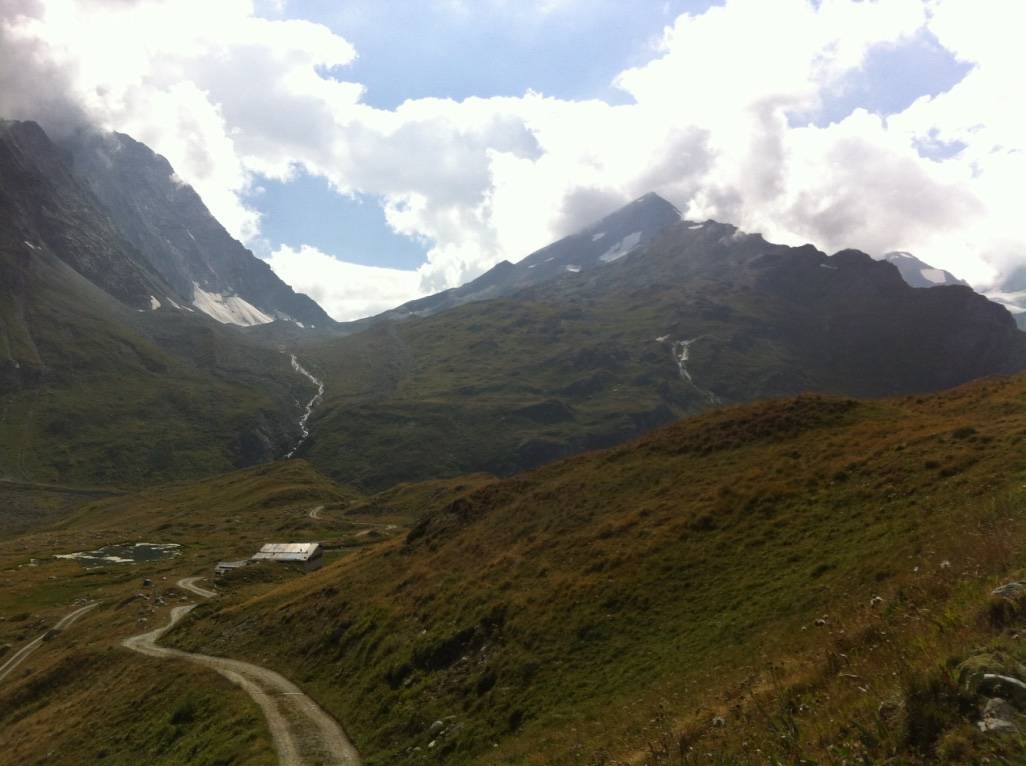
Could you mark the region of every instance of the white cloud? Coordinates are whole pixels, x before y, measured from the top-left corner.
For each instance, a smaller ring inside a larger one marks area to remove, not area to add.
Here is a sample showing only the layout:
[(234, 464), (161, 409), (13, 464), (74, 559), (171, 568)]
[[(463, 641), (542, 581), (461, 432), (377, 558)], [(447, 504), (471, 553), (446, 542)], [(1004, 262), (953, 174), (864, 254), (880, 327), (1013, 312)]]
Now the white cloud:
[(313, 247), (305, 245), (297, 249), (284, 246), (273, 252), (268, 262), (277, 274), (295, 289), (312, 297), (337, 321), (346, 321), (379, 313), (421, 295), (417, 272), (368, 266), (341, 261)]
[[(363, 104), (361, 85), (337, 79), (358, 54), (348, 42), (319, 24), (258, 18), (245, 0), (49, 0), (0, 0), (0, 112), (58, 123), (75, 115), (130, 133), (165, 155), (229, 228), (244, 239), (256, 237), (260, 220), (240, 201), (256, 173), (285, 180), (299, 167), (328, 179), (340, 191), (380, 196), (388, 222), (398, 232), (433, 242), (427, 262), (416, 274), (341, 264), (310, 247), (279, 249), (270, 262), (286, 281), (324, 301), (329, 312), (346, 318), (471, 279), (504, 257), (514, 261), (606, 210), (647, 191), (659, 191), (694, 218), (717, 217), (786, 242), (812, 241), (825, 248), (903, 249), (981, 284), (1026, 256), (1017, 187), (1025, 172), (1026, 112), (1019, 78), (1026, 64), (1017, 36), (1026, 12), (1020, 0), (994, 0), (983, 14), (973, 0), (731, 0), (700, 15), (683, 15), (665, 30), (652, 62), (621, 73), (615, 82), (634, 102), (566, 101), (531, 92), (515, 98), (417, 99), (388, 111)], [(894, 45), (925, 28), (975, 69), (952, 90), (885, 119), (860, 110), (829, 126), (796, 125), (796, 115), (815, 114), (825, 94), (858, 69), (875, 46)], [(965, 150), (942, 161), (923, 158), (915, 147), (936, 141), (965, 143)], [(567, 10), (566, 4), (541, 1), (534, 10)], [(17, 57), (17, 73), (3, 62)]]

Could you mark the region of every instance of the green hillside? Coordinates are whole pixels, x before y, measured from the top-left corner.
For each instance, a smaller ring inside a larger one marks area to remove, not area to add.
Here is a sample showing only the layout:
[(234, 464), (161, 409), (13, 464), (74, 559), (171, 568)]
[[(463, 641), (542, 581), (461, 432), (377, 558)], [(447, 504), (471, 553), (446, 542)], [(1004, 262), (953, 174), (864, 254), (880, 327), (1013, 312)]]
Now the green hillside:
[(341, 719), (369, 764), (538, 764), (707, 763), (706, 752), (729, 763), (979, 763), (988, 752), (1007, 764), (1019, 740), (982, 735), (975, 726), (981, 699), (960, 685), (959, 662), (1006, 669), (1026, 659), (1015, 638), (1026, 623), (1018, 605), (988, 602), (990, 589), (1023, 570), (1026, 378), (984, 380), (948, 393), (871, 402), (811, 396), (721, 410), (674, 425), (628, 445), (563, 461), (482, 488), (427, 516), (407, 535), (250, 598), (241, 585), (235, 595), (201, 608), (171, 640), (184, 648), (273, 660)]
[[(8, 309), (0, 319), (0, 337), (5, 338), (4, 384), (0, 391), (0, 475), (13, 478), (75, 483), (129, 485), (150, 481), (210, 475), (277, 456), (297, 437), (294, 420), (308, 385), (291, 370), (287, 355), (247, 345), (240, 334), (199, 317), (139, 315), (115, 303), (60, 262), (35, 253), (21, 273), (22, 295), (1, 302)], [(0, 250), (0, 265), (11, 256)]]
[(850, 250), (828, 257), (810, 246), (789, 249), (713, 221), (697, 227), (680, 223), (648, 246), (614, 262), (539, 285), (508, 298), (477, 302), (432, 316), (379, 325), (361, 333), (305, 347), (302, 353), (327, 381), (327, 397), (312, 419), (313, 437), (303, 455), (338, 480), (380, 490), (397, 483), (482, 471), (506, 475), (581, 451), (610, 446), (714, 405), (812, 391), (860, 396), (880, 396), (942, 389), (988, 374), (1014, 372), (1026, 365), (1026, 339), (1005, 309), (960, 286), (917, 291), (905, 284), (896, 268)]

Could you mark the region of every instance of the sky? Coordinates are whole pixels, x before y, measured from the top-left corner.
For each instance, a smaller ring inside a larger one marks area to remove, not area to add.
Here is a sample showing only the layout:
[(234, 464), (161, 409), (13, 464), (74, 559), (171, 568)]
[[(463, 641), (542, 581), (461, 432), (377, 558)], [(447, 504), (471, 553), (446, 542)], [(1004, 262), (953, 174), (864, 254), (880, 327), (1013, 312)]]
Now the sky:
[(651, 190), (665, 196), (692, 219), (715, 218), (786, 244), (812, 243), (829, 252), (853, 246), (875, 255), (902, 249), (989, 290), (1026, 262), (1019, 187), (1026, 176), (1026, 49), (1018, 39), (1026, 13), (1022, 0), (375, 0), (0, 0), (0, 116), (38, 120), (54, 134), (85, 124), (128, 133), (167, 157), (180, 177), (195, 187), (217, 218), (293, 287), (314, 297), (338, 320), (365, 316), (476, 277), (503, 259), (515, 261)]

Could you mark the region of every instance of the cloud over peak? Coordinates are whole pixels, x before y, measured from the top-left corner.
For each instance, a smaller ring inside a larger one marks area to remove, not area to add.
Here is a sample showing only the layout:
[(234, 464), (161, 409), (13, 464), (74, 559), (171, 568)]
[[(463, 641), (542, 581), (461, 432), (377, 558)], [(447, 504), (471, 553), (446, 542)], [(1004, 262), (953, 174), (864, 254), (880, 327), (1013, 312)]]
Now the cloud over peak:
[[(615, 80), (628, 102), (560, 99), (529, 91), (520, 96), (408, 100), (392, 110), (369, 106), (360, 83), (347, 81), (347, 68), (359, 54), (349, 42), (320, 23), (260, 18), (250, 2), (182, 0), (0, 0), (0, 115), (41, 120), (49, 128), (84, 121), (131, 134), (166, 156), (228, 228), (246, 240), (259, 236), (259, 216), (244, 203), (246, 190), (260, 177), (287, 179), (299, 169), (326, 178), (338, 191), (379, 197), (393, 230), (432, 242), (427, 261), (416, 274), (333, 266), (331, 257), (300, 244), (278, 249), (269, 262), (298, 289), (309, 291), (334, 279), (346, 282), (325, 298), (326, 308), (344, 319), (473, 278), (501, 259), (515, 260), (647, 191), (657, 191), (694, 218), (719, 218), (783, 242), (811, 241), (829, 250), (855, 246), (877, 254), (900, 248), (982, 285), (1026, 259), (1015, 190), (1025, 171), (1026, 111), (1018, 82), (1026, 57), (1012, 30), (1022, 29), (1023, 7), (1012, 0), (982, 6), (965, 0), (779, 0), (730, 0), (699, 14), (683, 14), (666, 28), (650, 61), (625, 70)], [(899, 113), (882, 115), (854, 105), (843, 117), (821, 125), (811, 117), (882, 48), (900, 46), (925, 34), (972, 67), (957, 85), (934, 97), (924, 96)], [(947, 153), (923, 151), (928, 146), (954, 147)]]

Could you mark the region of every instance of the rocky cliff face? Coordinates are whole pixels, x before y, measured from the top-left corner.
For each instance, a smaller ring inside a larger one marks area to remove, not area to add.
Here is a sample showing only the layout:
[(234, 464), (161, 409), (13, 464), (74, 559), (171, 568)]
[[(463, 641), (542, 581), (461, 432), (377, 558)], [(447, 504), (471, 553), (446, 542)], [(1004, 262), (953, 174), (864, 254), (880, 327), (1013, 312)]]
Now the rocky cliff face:
[(333, 324), (331, 319), (311, 298), (293, 291), (263, 262), (232, 237), (211, 214), (196, 192), (177, 177), (167, 160), (125, 134), (104, 134), (82, 131), (61, 142), (75, 177), (96, 196), (126, 239), (143, 254), (149, 266), (173, 287), (182, 304), (199, 310), (226, 324), (251, 325), (283, 319), (314, 326)]
[(61, 159), (59, 152), (39, 126), (30, 122), (0, 122), (0, 234), (2, 244), (9, 257), (26, 257), (44, 250), (56, 255), (78, 273), (128, 306), (149, 309), (153, 300), (165, 299), (172, 290), (135, 247), (126, 240), (98, 200), (78, 183)]

